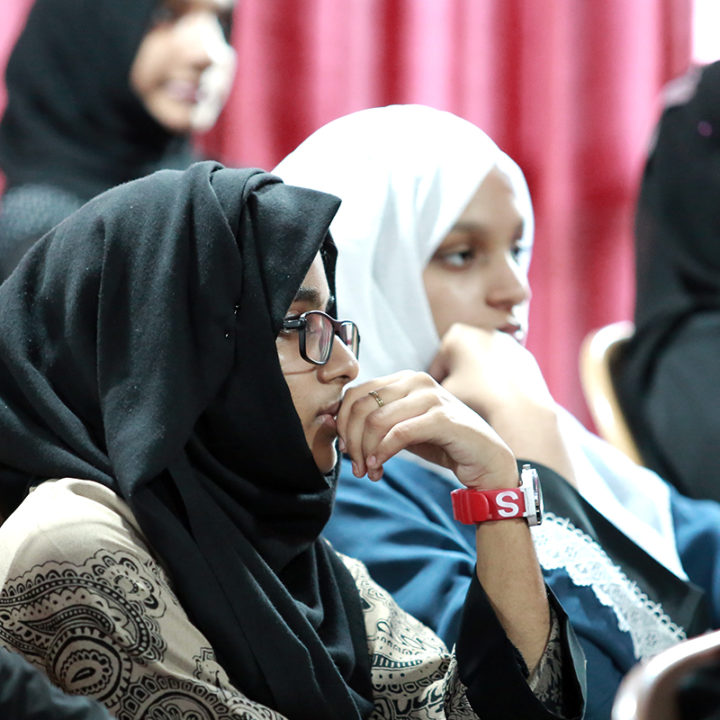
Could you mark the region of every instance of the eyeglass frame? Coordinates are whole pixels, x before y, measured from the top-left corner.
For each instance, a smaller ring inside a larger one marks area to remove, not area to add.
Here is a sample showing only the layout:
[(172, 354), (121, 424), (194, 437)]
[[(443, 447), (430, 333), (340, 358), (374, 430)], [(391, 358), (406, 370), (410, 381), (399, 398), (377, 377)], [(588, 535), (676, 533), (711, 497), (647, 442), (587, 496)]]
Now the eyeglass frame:
[[(359, 357), (360, 339), (360, 335), (358, 327), (352, 320), (337, 320), (321, 310), (309, 310), (295, 317), (285, 318), (282, 322), (282, 330), (297, 330), (301, 357), (309, 363), (318, 366), (324, 366), (331, 360), (334, 341), (336, 336), (340, 337), (344, 345), (350, 349), (356, 359)], [(318, 361), (309, 357), (306, 352), (306, 339), (307, 315), (320, 315), (330, 321), (333, 329), (326, 359), (323, 361)], [(343, 327), (351, 324), (353, 329), (353, 333), (357, 338), (356, 346), (354, 350), (352, 346), (345, 343), (339, 334)]]

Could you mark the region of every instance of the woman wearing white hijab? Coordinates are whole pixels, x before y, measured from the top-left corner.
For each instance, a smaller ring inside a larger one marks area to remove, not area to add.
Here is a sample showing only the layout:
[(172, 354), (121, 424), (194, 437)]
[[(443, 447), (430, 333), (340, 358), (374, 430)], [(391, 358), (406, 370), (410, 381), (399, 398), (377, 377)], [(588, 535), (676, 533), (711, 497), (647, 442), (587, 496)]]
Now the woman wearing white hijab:
[[(633, 663), (719, 621), (718, 601), (711, 622), (705, 614), (703, 593), (688, 578), (701, 585), (710, 598), (720, 599), (720, 507), (683, 498), (653, 473), (638, 467), (592, 434), (553, 402), (533, 357), (520, 345), (526, 331), (529, 296), (527, 273), (533, 234), (532, 210), (526, 185), (519, 167), (477, 127), (451, 114), (420, 106), (394, 106), (357, 112), (320, 128), (274, 170), (284, 181), (334, 193), (344, 200), (331, 228), (340, 250), (337, 279), (339, 312), (363, 326), (363, 379), (405, 369), (426, 370), (487, 419), (520, 458), (548, 466), (569, 480), (545, 485), (547, 520), (533, 535), (547, 581), (566, 608), (588, 656), (588, 717), (608, 717), (617, 683)], [(471, 527), (453, 522), (449, 493), (458, 483), (441, 468), (406, 457), (385, 463), (383, 479), (374, 487), (360, 476), (364, 468), (346, 466), (328, 536), (340, 550), (359, 557), (404, 606), (453, 643), (458, 630), (460, 602), (472, 573)], [(435, 604), (429, 598), (443, 596), (446, 602)]]

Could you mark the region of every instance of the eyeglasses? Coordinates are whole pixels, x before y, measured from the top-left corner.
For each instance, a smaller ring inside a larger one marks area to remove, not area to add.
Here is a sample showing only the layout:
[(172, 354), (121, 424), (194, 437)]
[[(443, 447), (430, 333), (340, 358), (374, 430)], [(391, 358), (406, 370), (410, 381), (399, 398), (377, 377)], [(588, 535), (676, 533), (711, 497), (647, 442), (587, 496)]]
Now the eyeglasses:
[(336, 320), (320, 310), (310, 310), (296, 317), (284, 319), (282, 325), (283, 330), (299, 330), (299, 347), (302, 358), (308, 362), (317, 365), (324, 365), (330, 360), (335, 334), (358, 358), (360, 338), (358, 329), (354, 322), (347, 320)]

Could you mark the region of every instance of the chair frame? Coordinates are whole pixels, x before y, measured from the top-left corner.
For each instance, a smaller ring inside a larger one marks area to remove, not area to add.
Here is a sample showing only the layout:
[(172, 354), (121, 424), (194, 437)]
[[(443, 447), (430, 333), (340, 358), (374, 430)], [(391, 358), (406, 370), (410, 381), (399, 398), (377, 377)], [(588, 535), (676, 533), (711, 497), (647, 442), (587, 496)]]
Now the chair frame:
[(677, 701), (677, 691), (679, 682), (691, 671), (715, 663), (720, 665), (720, 631), (714, 631), (677, 644), (665, 650), (646, 662), (636, 665), (625, 677), (619, 687), (612, 709), (612, 720), (679, 720), (679, 709)]
[(610, 443), (622, 451), (636, 463), (643, 464), (642, 458), (626, 420), (618, 399), (611, 372), (613, 361), (622, 345), (631, 337), (634, 331), (634, 324), (629, 321), (620, 321), (602, 327), (589, 333), (584, 339), (580, 349), (579, 361), (581, 382), (587, 405), (599, 434)]

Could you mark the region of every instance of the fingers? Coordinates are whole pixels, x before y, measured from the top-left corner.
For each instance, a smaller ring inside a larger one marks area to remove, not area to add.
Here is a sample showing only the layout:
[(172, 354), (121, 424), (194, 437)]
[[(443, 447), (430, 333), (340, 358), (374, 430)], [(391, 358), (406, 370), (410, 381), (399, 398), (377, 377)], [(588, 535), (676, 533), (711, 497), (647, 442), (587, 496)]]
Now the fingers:
[(372, 480), (379, 480), (383, 473), (383, 463), (404, 449), (408, 449), (425, 459), (451, 469), (467, 486), (502, 487), (517, 473), (512, 452), (496, 433), (480, 416), (438, 384), (427, 374), (407, 371), (368, 382), (350, 389), (346, 394), (337, 417), (338, 432), (345, 452), (352, 461), (354, 473), (358, 478), (366, 474)]
[(337, 417), (338, 431), (343, 443), (344, 451), (352, 461), (354, 474), (359, 477), (367, 473), (373, 479), (378, 479), (382, 474), (382, 467), (368, 468), (368, 461), (383, 438), (393, 426), (411, 417), (427, 412), (433, 404), (438, 402), (437, 393), (438, 386), (430, 377), (423, 373), (404, 372), (375, 380), (350, 389), (346, 394)]
[(449, 376), (459, 374), (469, 376), (482, 372), (487, 355), (491, 351), (495, 336), (502, 333), (455, 323), (450, 328), (443, 337), (438, 351), (433, 360), (428, 371), (431, 376), (442, 384)]
[[(395, 423), (382, 436), (374, 447), (372, 455), (369, 459), (371, 470), (381, 467), (383, 463), (402, 450), (410, 447), (428, 443), (431, 447), (433, 442), (437, 440), (437, 419), (430, 409), (427, 411), (406, 417)], [(443, 453), (440, 445), (435, 457), (425, 457), (442, 465), (441, 458)]]
[[(371, 413), (367, 416), (359, 450), (364, 461), (367, 473), (371, 479), (378, 479), (382, 474), (382, 464), (398, 452), (416, 442), (424, 442), (425, 436), (414, 438), (409, 432), (414, 426), (406, 424), (412, 420), (429, 417), (440, 404), (440, 400), (434, 388), (419, 388), (388, 405)], [(388, 437), (394, 438), (394, 442), (387, 444)], [(383, 451), (385, 445), (388, 449)]]

